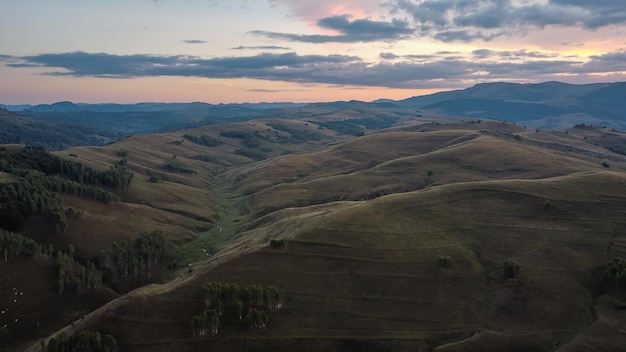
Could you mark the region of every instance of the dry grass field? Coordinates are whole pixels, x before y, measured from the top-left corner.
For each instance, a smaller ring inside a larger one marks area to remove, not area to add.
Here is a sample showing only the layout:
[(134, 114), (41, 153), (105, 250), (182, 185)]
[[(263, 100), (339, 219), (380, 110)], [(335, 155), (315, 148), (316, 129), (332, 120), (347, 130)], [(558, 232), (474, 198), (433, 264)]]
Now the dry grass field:
[[(626, 339), (624, 300), (617, 294), (598, 290), (600, 267), (615, 256), (626, 256), (626, 166), (621, 156), (606, 148), (621, 145), (621, 133), (595, 128), (546, 133), (496, 121), (461, 121), (455, 117), (435, 124), (427, 120), (403, 120), (395, 127), (356, 138), (321, 129), (304, 117), (300, 120), (255, 121), (180, 132), (131, 137), (104, 148), (78, 148), (61, 152), (94, 167), (105, 168), (119, 160), (116, 150), (128, 150), (128, 166), (136, 173), (132, 186), (123, 192), (121, 204), (88, 204), (86, 200), (66, 198), (66, 204), (85, 210), (82, 217), (73, 221), (59, 243), (75, 243), (83, 257), (95, 254), (108, 242), (161, 229), (193, 270), (177, 271), (172, 279), (136, 289), (113, 300), (68, 326), (68, 331), (87, 328), (114, 334), (124, 351), (242, 351), (536, 351), (619, 350)], [(204, 309), (199, 288), (209, 280), (284, 287), (288, 297), (285, 308), (272, 315), (268, 328), (251, 331), (239, 324), (223, 324), (218, 335), (191, 336), (190, 318)], [(234, 152), (244, 147), (241, 139), (221, 136), (224, 131), (246, 132), (260, 140), (258, 148), (267, 158), (257, 162)], [(321, 135), (320, 139), (297, 144), (276, 136), (287, 132), (269, 127), (267, 123), (280, 123)], [(187, 140), (173, 144), (185, 133), (222, 139), (225, 143), (216, 147), (199, 146)], [(175, 174), (161, 168), (173, 155), (198, 173)], [(517, 280), (504, 278), (503, 261), (510, 257), (521, 265)], [(440, 254), (452, 257), (452, 268), (444, 269), (437, 266)], [(204, 258), (197, 254), (201, 246), (212, 246), (217, 252)], [(287, 248), (270, 248), (271, 239), (286, 239)], [(219, 164), (192, 159), (199, 154), (214, 156)], [(162, 175), (159, 182), (148, 182), (154, 175)], [(51, 285), (42, 278), (41, 291)], [(611, 144), (599, 143), (604, 134)]]

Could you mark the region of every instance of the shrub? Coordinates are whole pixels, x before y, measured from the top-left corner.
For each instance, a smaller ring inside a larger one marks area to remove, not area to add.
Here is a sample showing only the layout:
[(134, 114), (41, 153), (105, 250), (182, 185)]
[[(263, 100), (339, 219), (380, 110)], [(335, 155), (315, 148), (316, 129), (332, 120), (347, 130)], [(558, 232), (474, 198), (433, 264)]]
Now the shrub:
[(287, 240), (283, 240), (285, 239), (278, 240), (272, 239), (270, 242), (271, 249), (272, 248), (286, 248), (287, 246)]
[(452, 259), (450, 256), (446, 255), (439, 255), (438, 258), (438, 264), (439, 268), (444, 269), (448, 269), (452, 268)]
[(620, 290), (626, 289), (626, 260), (620, 257), (616, 257), (610, 262), (605, 265), (605, 270), (602, 276), (600, 281), (602, 288), (606, 289), (610, 289), (612, 288)]
[(514, 279), (518, 277), (520, 269), (519, 264), (514, 260), (510, 258), (508, 258), (503, 262), (504, 274), (505, 278), (512, 279)]

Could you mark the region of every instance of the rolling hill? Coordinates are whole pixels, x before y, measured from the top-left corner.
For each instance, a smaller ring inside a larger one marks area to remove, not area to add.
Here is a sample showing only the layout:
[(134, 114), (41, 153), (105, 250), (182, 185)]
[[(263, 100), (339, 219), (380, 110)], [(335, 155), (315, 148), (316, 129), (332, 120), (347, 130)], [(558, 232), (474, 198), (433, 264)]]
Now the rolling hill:
[[(31, 351), (38, 350), (41, 340), (85, 329), (113, 335), (124, 351), (218, 350), (294, 351), (363, 351), (524, 351), (619, 350), (626, 339), (623, 292), (600, 284), (606, 262), (626, 255), (624, 216), (626, 169), (623, 132), (585, 124), (559, 131), (540, 131), (501, 121), (426, 114), (416, 117), (401, 109), (384, 120), (373, 119), (381, 110), (365, 116), (357, 109), (329, 110), (324, 105), (292, 108), (293, 118), (261, 119), (155, 134), (135, 135), (105, 147), (77, 147), (54, 154), (102, 171), (121, 161), (135, 175), (129, 187), (116, 191), (121, 200), (111, 205), (73, 196), (63, 196), (64, 206), (82, 211), (81, 216), (70, 220), (63, 234), (43, 233), (37, 221), (29, 221), (22, 232), (38, 240), (51, 239), (55, 249), (74, 245), (78, 261), (94, 258), (112, 243), (136, 239), (149, 231), (161, 230), (170, 247), (170, 264), (152, 277), (116, 280), (83, 294), (58, 293), (54, 278), (57, 265), (52, 257), (40, 256), (5, 262), (0, 304), (10, 306), (14, 289), (38, 294), (17, 310), (20, 319), (3, 330), (4, 346)], [(232, 282), (244, 287), (255, 284), (283, 288), (288, 295), (283, 308), (270, 314), (268, 326), (252, 330), (242, 321), (224, 316), (218, 333), (195, 337), (190, 320), (205, 309), (202, 287), (209, 282)], [(502, 264), (508, 257), (520, 265), (516, 279), (506, 278)], [(440, 255), (452, 258), (450, 269), (439, 265)], [(359, 137), (341, 131), (360, 128)], [(38, 280), (20, 281), (25, 274)], [(16, 176), (7, 175), (2, 182), (14, 180)]]
[(576, 125), (602, 126), (626, 131), (623, 112), (626, 108), (623, 98), (626, 87), (625, 82), (576, 85), (553, 81), (535, 84), (521, 84), (501, 82), (478, 84), (467, 89), (443, 92), (396, 101), (390, 100), (380, 100), (372, 102), (348, 101), (303, 104), (295, 103), (213, 104), (197, 102), (187, 103), (91, 104), (73, 103), (68, 101), (30, 106), (0, 104), (0, 118), (9, 126), (0, 135), (0, 143), (21, 143), (43, 145), (52, 150), (59, 150), (74, 146), (93, 145), (104, 145), (135, 134), (159, 133), (261, 119), (311, 119), (317, 121), (322, 128), (330, 128), (342, 134), (356, 135), (365, 131), (390, 127), (400, 121), (430, 114), (463, 116), (470, 119), (488, 118), (511, 122), (533, 129), (549, 130), (564, 129)]

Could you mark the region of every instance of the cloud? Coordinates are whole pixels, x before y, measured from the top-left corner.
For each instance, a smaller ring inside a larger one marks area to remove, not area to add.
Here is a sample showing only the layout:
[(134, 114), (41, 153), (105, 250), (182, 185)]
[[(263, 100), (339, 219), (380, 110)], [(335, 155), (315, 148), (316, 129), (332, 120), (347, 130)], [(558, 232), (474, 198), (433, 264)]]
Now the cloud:
[(338, 55), (308, 55), (264, 53), (252, 56), (234, 57), (203, 58), (188, 56), (123, 55), (77, 52), (28, 56), (0, 56), (6, 66), (16, 68), (33, 67), (49, 70), (48, 75), (81, 77), (86, 76), (112, 78), (130, 78), (164, 76), (199, 77), (218, 79), (243, 78), (311, 84), (320, 84), (401, 88), (432, 88), (440, 82), (447, 82), (448, 86), (455, 84), (464, 85), (471, 81), (500, 80), (525, 81), (556, 77), (560, 75), (603, 73), (619, 71), (626, 71), (626, 52), (615, 52), (591, 57), (587, 63), (579, 59), (565, 60), (546, 57), (552, 55), (527, 51), (497, 51), (486, 49), (480, 49), (473, 52), (473, 57), (459, 58), (448, 53), (428, 55), (398, 55), (389, 52), (379, 54), (383, 61), (371, 64), (356, 56)]
[(583, 23), (587, 28), (595, 29), (615, 24), (622, 24), (626, 23), (626, 7), (623, 1), (615, 0), (596, 0), (592, 1), (574, 0), (550, 0), (551, 4), (567, 7), (583, 9), (587, 11), (588, 17), (586, 17)]
[(341, 0), (343, 1), (331, 0), (268, 0), (276, 7), (281, 6), (289, 8), (295, 15), (313, 23), (315, 23), (321, 18), (337, 15), (346, 14), (351, 14), (361, 18), (369, 18), (374, 16), (379, 12), (381, 0)]
[(520, 35), (534, 29), (542, 29), (549, 26), (570, 27), (581, 27), (592, 30), (612, 25), (626, 25), (626, 7), (622, 1), (608, 0), (551, 0), (547, 1), (531, 0), (522, 1), (502, 0), (388, 0), (386, 4), (392, 14), (402, 16), (408, 15), (413, 22), (413, 26), (419, 29), (419, 35), (432, 37), (445, 42), (482, 40), (487, 41), (505, 35)]
[(290, 48), (289, 47), (277, 46), (237, 46), (239, 47), (234, 47), (230, 49), (232, 50), (290, 50)]
[(322, 43), (337, 42), (346, 43), (378, 41), (397, 40), (407, 38), (413, 34), (415, 30), (409, 26), (407, 21), (396, 19), (388, 22), (382, 21), (375, 21), (367, 19), (356, 19), (351, 21), (350, 15), (341, 15), (337, 16), (326, 17), (318, 20), (317, 25), (321, 28), (330, 29), (340, 33), (336, 35), (298, 34), (271, 32), (257, 30), (248, 32), (251, 34), (276, 39), (291, 41), (313, 43)]
[(254, 30), (247, 33), (272, 39), (288, 41), (314, 43), (346, 43), (401, 40), (428, 37), (444, 42), (460, 42), (489, 41), (506, 36), (523, 36), (531, 31), (544, 29), (548, 27), (581, 28), (591, 31), (614, 25), (626, 25), (626, 8), (622, 0), (421, 0), (351, 1), (311, 0), (288, 1), (284, 0), (269, 0), (275, 6), (287, 6), (296, 11), (296, 15), (312, 21), (321, 29), (336, 31), (335, 35), (311, 33), (302, 34), (259, 30)]
[(386, 60), (391, 60), (399, 58), (399, 56), (393, 53), (389, 52), (384, 52), (386, 53), (381, 53), (380, 52), (379, 57)]
[(200, 40), (185, 40), (182, 42), (189, 44), (204, 44), (208, 42), (201, 40)]
[(482, 59), (495, 58), (498, 60), (527, 59), (541, 59), (554, 58), (558, 57), (558, 54), (524, 50), (524, 49), (516, 51), (499, 51), (488, 49), (479, 49), (472, 51), (473, 57), (477, 59)]
[(591, 73), (626, 72), (626, 51), (621, 51), (619, 52), (615, 52), (607, 53), (603, 55), (599, 55), (591, 56), (591, 60), (583, 65), (580, 70), (580, 72)]

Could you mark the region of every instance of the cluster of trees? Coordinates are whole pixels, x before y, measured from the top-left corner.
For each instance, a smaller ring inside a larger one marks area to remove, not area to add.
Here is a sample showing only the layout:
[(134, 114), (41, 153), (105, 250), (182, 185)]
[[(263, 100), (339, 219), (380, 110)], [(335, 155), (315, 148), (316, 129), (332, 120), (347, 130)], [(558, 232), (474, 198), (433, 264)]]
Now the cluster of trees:
[(626, 290), (626, 260), (620, 257), (616, 257), (610, 262), (606, 264), (605, 269), (603, 273), (600, 281), (602, 288), (609, 289)]
[(279, 123), (267, 123), (266, 125), (273, 128), (273, 129), (289, 133), (291, 137), (285, 140), (287, 142), (297, 144), (312, 140), (312, 141), (316, 141), (320, 139), (319, 134), (315, 133), (305, 130), (300, 130), (292, 128), (287, 125)]
[(164, 169), (170, 172), (185, 174), (196, 174), (197, 172), (183, 162), (177, 160), (177, 159), (174, 158), (171, 160), (166, 164), (162, 166), (163, 168)]
[[(161, 231), (157, 230), (147, 235), (133, 240), (119, 243), (114, 242), (111, 246), (103, 250), (96, 262), (87, 261), (83, 264), (74, 258), (75, 249), (72, 245), (68, 245), (68, 251), (58, 251), (56, 257), (58, 265), (58, 289), (60, 294), (66, 291), (82, 294), (89, 290), (103, 287), (103, 272), (107, 273), (113, 279), (129, 277), (150, 277), (157, 268), (162, 266), (168, 257), (168, 245)], [(51, 253), (52, 245), (48, 250), (40, 249), (41, 254)]]
[(218, 313), (215, 309), (206, 309), (203, 313), (192, 317), (191, 323), (193, 336), (204, 336), (208, 334), (209, 328), (212, 334), (217, 334), (219, 330), (219, 325), (220, 321)]
[(91, 289), (102, 287), (102, 273), (98, 270), (93, 262), (87, 262), (85, 266), (73, 258), (74, 250), (73, 246), (71, 244), (67, 252), (59, 251), (56, 258), (59, 266), (58, 277), (58, 286), (59, 294), (63, 294), (66, 289), (76, 293), (81, 294)]
[(287, 246), (287, 240), (283, 239), (279, 240), (274, 239), (270, 240), (270, 244), (271, 248), (280, 249), (286, 248)]
[(244, 146), (250, 149), (252, 149), (256, 148), (260, 145), (260, 141), (257, 139), (251, 138), (247, 138), (249, 139), (244, 139), (242, 143)]
[(113, 166), (107, 171), (97, 171), (90, 168), (83, 168), (81, 164), (68, 160), (63, 160), (48, 153), (43, 147), (27, 146), (21, 149), (9, 150), (5, 148), (0, 148), (0, 170), (17, 176), (15, 181), (0, 183), (0, 228), (15, 231), (20, 229), (27, 218), (34, 215), (41, 215), (53, 223), (58, 233), (63, 232), (67, 225), (67, 217), (59, 193), (73, 195), (108, 203), (120, 200), (117, 195), (100, 187), (122, 188), (128, 186), (132, 182), (133, 174), (120, 165)]
[(32, 215), (41, 215), (52, 221), (57, 227), (57, 231), (60, 232), (64, 230), (67, 224), (67, 220), (64, 213), (62, 205), (62, 201), (59, 195), (47, 189), (44, 184), (38, 183), (36, 179), (21, 178), (16, 181), (7, 183), (0, 183), (0, 228), (12, 231), (18, 231), (22, 226), (25, 220)]
[(36, 254), (45, 255), (53, 255), (53, 248), (51, 243), (49, 246), (43, 246), (31, 239), (20, 234), (0, 229), (0, 252), (2, 255), (5, 262), (10, 258), (20, 256), (32, 256)]
[(196, 136), (188, 134), (184, 134), (183, 137), (184, 138), (194, 143), (199, 145), (211, 147), (215, 147), (220, 145), (223, 143), (221, 140), (211, 137), (207, 135)]
[(247, 312), (245, 320), (246, 324), (248, 325), (250, 329), (263, 329), (268, 325), (269, 321), (269, 317), (265, 310), (261, 309), (257, 309), (253, 307), (250, 307)]
[(46, 175), (57, 175), (82, 184), (115, 188), (123, 188), (127, 186), (132, 182), (133, 174), (121, 165), (116, 165), (105, 171), (98, 171), (71, 160), (64, 160), (56, 156), (51, 154), (44, 148), (40, 146), (27, 146), (15, 151), (6, 151), (0, 154), (0, 170), (10, 173), (15, 173), (15, 171), (20, 169), (35, 170), (43, 173)]
[[(363, 128), (375, 130), (391, 127), (398, 121), (399, 117), (380, 116), (382, 117), (372, 117), (356, 119), (349, 119), (338, 121), (327, 121), (319, 124), (320, 128), (326, 128), (334, 130), (339, 134), (352, 135), (362, 135), (364, 132)], [(313, 123), (317, 123), (319, 122), (311, 121)]]
[(230, 138), (241, 139), (249, 139), (253, 138), (253, 135), (249, 133), (241, 131), (222, 131), (224, 132), (220, 132), (220, 135), (224, 137)]
[(105, 190), (55, 176), (48, 176), (38, 171), (28, 170), (21, 170), (17, 175), (21, 177), (15, 181), (6, 183), (0, 183), (0, 228), (16, 231), (20, 229), (26, 219), (34, 215), (41, 215), (45, 217), (55, 225), (58, 233), (63, 232), (67, 225), (67, 216), (59, 193), (74, 195), (107, 203), (111, 203), (119, 200), (118, 195)]
[(128, 157), (129, 153), (127, 150), (121, 149), (116, 150), (114, 153), (117, 156), (124, 158)]
[(192, 157), (192, 159), (198, 160), (202, 161), (216, 164), (220, 164), (220, 160), (215, 157), (208, 155), (204, 154), (200, 154)]
[(267, 157), (261, 153), (256, 152), (249, 150), (240, 149), (236, 149), (234, 153), (237, 155), (243, 156), (251, 159), (259, 161), (264, 159)]
[(448, 255), (439, 255), (438, 258), (438, 264), (439, 268), (444, 269), (451, 269), (452, 267), (452, 258)]
[(258, 329), (266, 327), (269, 321), (269, 314), (282, 309), (286, 300), (286, 293), (284, 289), (273, 286), (249, 285), (242, 288), (237, 283), (217, 282), (209, 282), (202, 287), (202, 294), (206, 308), (202, 313), (193, 317), (191, 321), (193, 335), (205, 336), (209, 329), (213, 333), (217, 333), (221, 321), (238, 322), (244, 322), (252, 329)]
[(150, 277), (156, 268), (162, 266), (169, 256), (167, 242), (160, 230), (156, 230), (151, 233), (131, 241), (126, 241), (119, 243), (115, 242), (109, 247), (101, 251), (99, 258), (99, 266), (102, 270), (106, 270), (111, 274), (112, 278), (135, 276), (136, 277)]
[(45, 347), (45, 352), (70, 352), (74, 351), (89, 352), (117, 352), (119, 349), (116, 339), (111, 335), (98, 332), (88, 331), (83, 331), (79, 333), (71, 336), (64, 333), (59, 334), (57, 337), (51, 339)]

